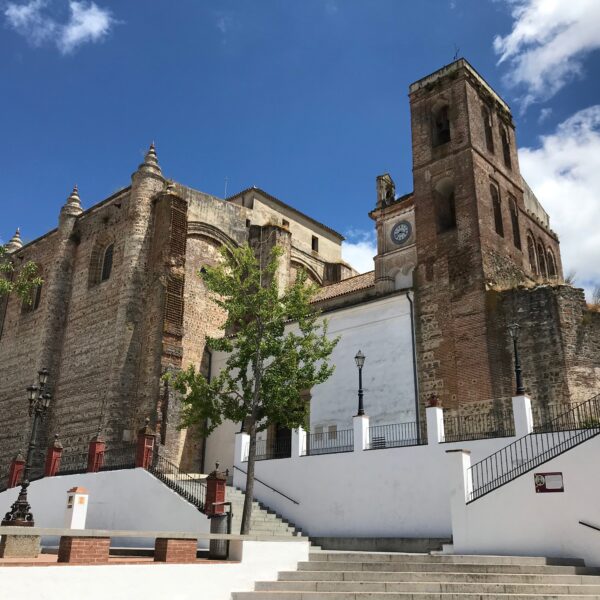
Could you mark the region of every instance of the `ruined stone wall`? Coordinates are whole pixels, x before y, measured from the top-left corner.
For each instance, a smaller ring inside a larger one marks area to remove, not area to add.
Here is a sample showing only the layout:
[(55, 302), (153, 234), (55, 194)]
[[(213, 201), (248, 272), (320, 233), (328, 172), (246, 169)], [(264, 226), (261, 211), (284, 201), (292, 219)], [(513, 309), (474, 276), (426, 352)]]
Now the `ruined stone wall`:
[[(49, 428), (51, 433), (59, 433), (64, 447), (71, 450), (75, 447), (85, 450), (88, 442), (101, 425), (103, 405), (107, 411), (107, 397), (112, 366), (117, 347), (116, 341), (120, 336), (115, 320), (119, 290), (123, 284), (123, 250), (129, 227), (125, 212), (128, 201), (128, 193), (124, 193), (101, 207), (83, 215), (79, 220), (76, 227), (78, 243), (74, 258), (70, 298), (68, 302), (64, 328), (63, 344), (60, 350), (60, 364), (58, 372), (52, 374), (56, 382), (55, 395)], [(97, 255), (101, 256), (104, 249), (113, 242), (114, 246), (112, 271), (108, 280), (100, 282), (90, 271), (100, 269), (101, 265), (93, 259)], [(122, 436), (120, 432), (105, 432), (109, 440)]]
[(507, 329), (508, 324), (515, 322), (520, 325), (519, 349), (527, 393), (531, 395), (534, 407), (553, 406), (568, 409), (570, 405), (585, 401), (600, 391), (600, 314), (592, 312), (587, 308), (582, 290), (566, 285), (541, 285), (533, 288), (524, 287), (498, 292), (488, 291), (488, 300), (489, 346), (499, 368), (494, 371), (494, 390), (496, 398), (503, 396), (507, 402), (514, 391), (514, 380), (512, 344)]
[[(25, 310), (21, 301), (14, 293), (8, 298), (0, 337), (0, 466), (0, 476), (6, 475), (9, 462), (19, 449), (25, 452), (28, 441), (29, 429), (28, 405), (26, 387), (37, 382), (37, 372), (40, 367), (38, 360), (44, 324), (50, 316), (47, 300), (46, 287), (43, 285), (39, 307), (34, 311)], [(43, 238), (16, 253), (16, 263), (19, 265), (31, 260), (38, 264), (42, 277), (46, 277), (52, 263), (56, 246), (56, 232), (52, 232)], [(51, 379), (50, 384), (55, 384)]]

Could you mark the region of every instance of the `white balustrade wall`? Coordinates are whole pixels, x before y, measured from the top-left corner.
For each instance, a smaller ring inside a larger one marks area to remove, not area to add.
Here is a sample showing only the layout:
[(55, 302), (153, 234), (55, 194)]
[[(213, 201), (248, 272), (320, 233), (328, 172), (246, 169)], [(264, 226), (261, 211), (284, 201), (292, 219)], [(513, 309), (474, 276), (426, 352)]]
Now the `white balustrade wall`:
[[(354, 451), (303, 456), (301, 439), (306, 432), (292, 432), (292, 457), (256, 461), (256, 476), (262, 483), (254, 483), (255, 497), (311, 535), (317, 537), (396, 537), (441, 538), (460, 537), (460, 551), (563, 555), (569, 549), (552, 534), (545, 535), (546, 551), (541, 543), (521, 544), (522, 536), (511, 537), (516, 528), (507, 526), (517, 510), (521, 515), (515, 521), (523, 532), (532, 531), (524, 526), (524, 521), (530, 519), (540, 527), (540, 516), (565, 539), (577, 529), (580, 536), (596, 535), (600, 544), (600, 532), (589, 530), (573, 521), (573, 510), (537, 510), (553, 501), (558, 506), (575, 502), (574, 494), (535, 494), (532, 471), (467, 506), (464, 491), (469, 487), (456, 463), (462, 449), (469, 451), (469, 464), (478, 462), (515, 441), (516, 437), (508, 437), (444, 443), (443, 411), (437, 407), (427, 409), (428, 444), (368, 450), (368, 417), (354, 417)], [(555, 459), (565, 461), (568, 482), (579, 480), (587, 470), (600, 487), (597, 462), (590, 450), (595, 438)], [(524, 436), (532, 431), (530, 400), (526, 397), (515, 397), (514, 402), (515, 431)], [(244, 490), (248, 435), (237, 433), (235, 457), (234, 486)], [(455, 519), (454, 532), (450, 498), (458, 494), (460, 506), (470, 518)], [(591, 519), (600, 526), (600, 512), (588, 510), (592, 505), (587, 499), (581, 517)], [(504, 536), (497, 537), (498, 523), (505, 523)], [(490, 526), (490, 534), (482, 537), (483, 523)], [(573, 546), (573, 556), (582, 555), (580, 546)], [(491, 498), (511, 497), (514, 489), (514, 500), (498, 501)], [(576, 452), (579, 458), (576, 462), (569, 458)], [(467, 533), (457, 531), (456, 527), (467, 528)], [(547, 471), (549, 467), (543, 464), (538, 470)], [(570, 519), (568, 525), (563, 522), (567, 513)], [(560, 497), (548, 502), (547, 496)], [(504, 540), (496, 546), (495, 539)], [(590, 495), (597, 500), (598, 493)]]

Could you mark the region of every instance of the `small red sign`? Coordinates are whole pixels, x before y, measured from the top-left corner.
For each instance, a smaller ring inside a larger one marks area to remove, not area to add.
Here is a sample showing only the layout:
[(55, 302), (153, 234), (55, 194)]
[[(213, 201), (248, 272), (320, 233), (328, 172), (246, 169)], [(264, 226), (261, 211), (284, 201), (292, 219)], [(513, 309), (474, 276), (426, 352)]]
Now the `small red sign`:
[(550, 473), (534, 473), (534, 480), (536, 493), (547, 493), (564, 492), (563, 472), (552, 472)]

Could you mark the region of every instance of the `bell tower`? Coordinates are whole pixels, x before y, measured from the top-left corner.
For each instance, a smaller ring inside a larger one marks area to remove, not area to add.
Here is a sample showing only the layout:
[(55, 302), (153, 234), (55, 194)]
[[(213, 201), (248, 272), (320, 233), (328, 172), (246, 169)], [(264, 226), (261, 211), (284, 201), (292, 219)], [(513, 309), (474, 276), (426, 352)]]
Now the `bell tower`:
[[(514, 126), (510, 109), (465, 59), (461, 59), (410, 85), (409, 91), (411, 114), (417, 261), (416, 286), (421, 402), (434, 395), (448, 408), (461, 408), (462, 413), (481, 401), (497, 402), (510, 396), (502, 366), (504, 349), (492, 343), (493, 316), (489, 312), (490, 291), (512, 288), (536, 276), (534, 265), (525, 251), (531, 228), (535, 228), (544, 249), (558, 257), (558, 240), (549, 227), (531, 214), (541, 207), (522, 179), (519, 169)], [(560, 277), (559, 266), (554, 276)]]

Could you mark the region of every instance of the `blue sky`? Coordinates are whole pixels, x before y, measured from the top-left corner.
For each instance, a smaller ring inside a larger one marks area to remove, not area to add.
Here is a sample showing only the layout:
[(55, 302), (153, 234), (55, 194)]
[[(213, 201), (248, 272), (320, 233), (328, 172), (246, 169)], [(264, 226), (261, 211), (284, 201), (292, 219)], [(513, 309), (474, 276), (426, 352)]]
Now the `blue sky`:
[(590, 289), (600, 281), (600, 198), (600, 29), (600, 1), (591, 0), (566, 3), (553, 0), (367, 0), (184, 0), (120, 1), (17, 0), (0, 2), (0, 91), (2, 99), (0, 126), (1, 239), (8, 240), (18, 225), (27, 241), (56, 226), (59, 208), (76, 182), (86, 208), (127, 184), (149, 143), (154, 140), (166, 176), (215, 195), (230, 194), (255, 184), (350, 237), (346, 256), (366, 269), (373, 252), (372, 224), (367, 215), (375, 200), (375, 176), (389, 170), (400, 194), (412, 190), (408, 84), (451, 61), (456, 51), (470, 61), (514, 109), (524, 174), (550, 213), (553, 227), (561, 235), (565, 268), (577, 270), (578, 282)]

